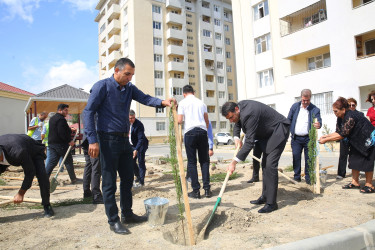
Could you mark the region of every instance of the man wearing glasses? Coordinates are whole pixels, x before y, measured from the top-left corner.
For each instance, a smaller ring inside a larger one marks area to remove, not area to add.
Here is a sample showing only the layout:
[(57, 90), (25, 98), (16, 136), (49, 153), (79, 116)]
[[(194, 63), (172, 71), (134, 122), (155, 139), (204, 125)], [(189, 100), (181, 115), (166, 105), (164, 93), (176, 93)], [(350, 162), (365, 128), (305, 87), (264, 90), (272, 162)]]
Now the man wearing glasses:
[(301, 101), (293, 104), (288, 115), (288, 118), (291, 122), (290, 130), (292, 139), (291, 143), (293, 158), (294, 180), (301, 182), (301, 160), (302, 150), (304, 150), (305, 160), (305, 180), (307, 184), (310, 184), (310, 178), (308, 168), (308, 162), (309, 158), (308, 153), (309, 133), (313, 119), (317, 118), (317, 122), (313, 123), (313, 126), (317, 129), (321, 128), (322, 120), (320, 114), (320, 109), (311, 103), (311, 96), (312, 94), (310, 89), (303, 89), (301, 92)]

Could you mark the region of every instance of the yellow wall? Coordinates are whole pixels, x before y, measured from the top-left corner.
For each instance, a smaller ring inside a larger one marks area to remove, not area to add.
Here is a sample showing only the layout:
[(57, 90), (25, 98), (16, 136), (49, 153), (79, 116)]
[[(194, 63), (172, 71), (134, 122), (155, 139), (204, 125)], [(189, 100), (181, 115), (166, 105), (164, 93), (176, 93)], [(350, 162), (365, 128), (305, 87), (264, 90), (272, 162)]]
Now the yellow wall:
[(292, 75), (298, 73), (304, 72), (308, 70), (308, 65), (307, 60), (308, 58), (324, 54), (330, 52), (329, 44), (328, 46), (324, 46), (324, 47), (309, 51), (305, 53), (297, 55), (292, 58), (291, 59), (291, 73)]

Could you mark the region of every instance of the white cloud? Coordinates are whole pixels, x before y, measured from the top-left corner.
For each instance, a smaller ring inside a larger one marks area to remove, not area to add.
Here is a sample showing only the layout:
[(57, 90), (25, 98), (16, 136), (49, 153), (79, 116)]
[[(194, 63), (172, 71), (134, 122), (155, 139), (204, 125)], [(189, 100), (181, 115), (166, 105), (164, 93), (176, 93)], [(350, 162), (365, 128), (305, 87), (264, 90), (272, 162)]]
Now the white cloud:
[(96, 5), (98, 1), (96, 0), (64, 0), (64, 2), (67, 2), (71, 4), (76, 9), (80, 11), (84, 11), (88, 10), (90, 11), (94, 11)]
[(32, 15), (33, 11), (39, 8), (39, 4), (40, 0), (0, 0), (0, 6), (4, 4), (7, 8), (9, 13), (9, 16), (4, 17), (7, 18), (12, 19), (16, 16), (20, 17), (24, 20), (30, 23), (34, 22), (33, 21), (33, 17)]
[(46, 75), (43, 77), (41, 86), (38, 86), (39, 91), (35, 93), (39, 93), (59, 86), (65, 84), (67, 84), (77, 88), (81, 88), (88, 92), (91, 88), (93, 84), (99, 80), (99, 76), (97, 66), (92, 67), (88, 67), (85, 62), (78, 60), (75, 61), (70, 63), (65, 62), (61, 63), (56, 63), (56, 66), (52, 66), (48, 71)]

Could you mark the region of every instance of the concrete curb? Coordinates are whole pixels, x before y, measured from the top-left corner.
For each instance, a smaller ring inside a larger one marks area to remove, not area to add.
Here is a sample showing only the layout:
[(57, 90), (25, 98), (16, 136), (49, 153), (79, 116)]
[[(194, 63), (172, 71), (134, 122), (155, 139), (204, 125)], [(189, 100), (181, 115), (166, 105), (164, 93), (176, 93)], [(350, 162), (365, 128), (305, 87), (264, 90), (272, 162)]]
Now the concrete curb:
[(302, 250), (300, 249), (309, 250), (315, 249), (324, 250), (343, 250), (348, 249), (352, 250), (359, 249), (370, 249), (375, 250), (375, 219), (367, 222), (356, 227), (343, 230), (322, 235), (298, 241), (278, 246), (273, 248), (268, 248), (274, 250)]

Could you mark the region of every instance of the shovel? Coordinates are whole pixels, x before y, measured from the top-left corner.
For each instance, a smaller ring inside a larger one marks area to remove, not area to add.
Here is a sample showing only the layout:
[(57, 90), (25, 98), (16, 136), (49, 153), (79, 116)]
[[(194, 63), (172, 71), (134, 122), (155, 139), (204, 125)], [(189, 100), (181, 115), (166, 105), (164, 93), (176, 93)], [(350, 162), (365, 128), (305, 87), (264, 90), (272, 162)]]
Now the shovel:
[[(224, 182), (221, 189), (215, 205), (213, 210), (207, 222), (200, 232), (197, 238), (197, 242), (203, 240), (206, 230), (208, 226), (212, 220), (214, 216), (218, 206), (219, 206), (221, 202), (221, 198), (224, 192), (228, 181), (231, 174), (230, 171), (228, 171), (225, 178)], [(238, 146), (235, 151), (234, 153), (234, 157), (236, 156), (240, 148), (240, 146)], [(240, 141), (242, 141), (244, 134), (242, 134), (240, 138)]]
[[(58, 175), (60, 172), (61, 168), (62, 168), (65, 161), (72, 148), (70, 145), (63, 159), (60, 164), (57, 172), (55, 176), (51, 179), (50, 184), (50, 193), (53, 193), (58, 185), (59, 184), (57, 180)], [(78, 132), (76, 132), (75, 137), (74, 135), (73, 142), (74, 142), (78, 134)]]

